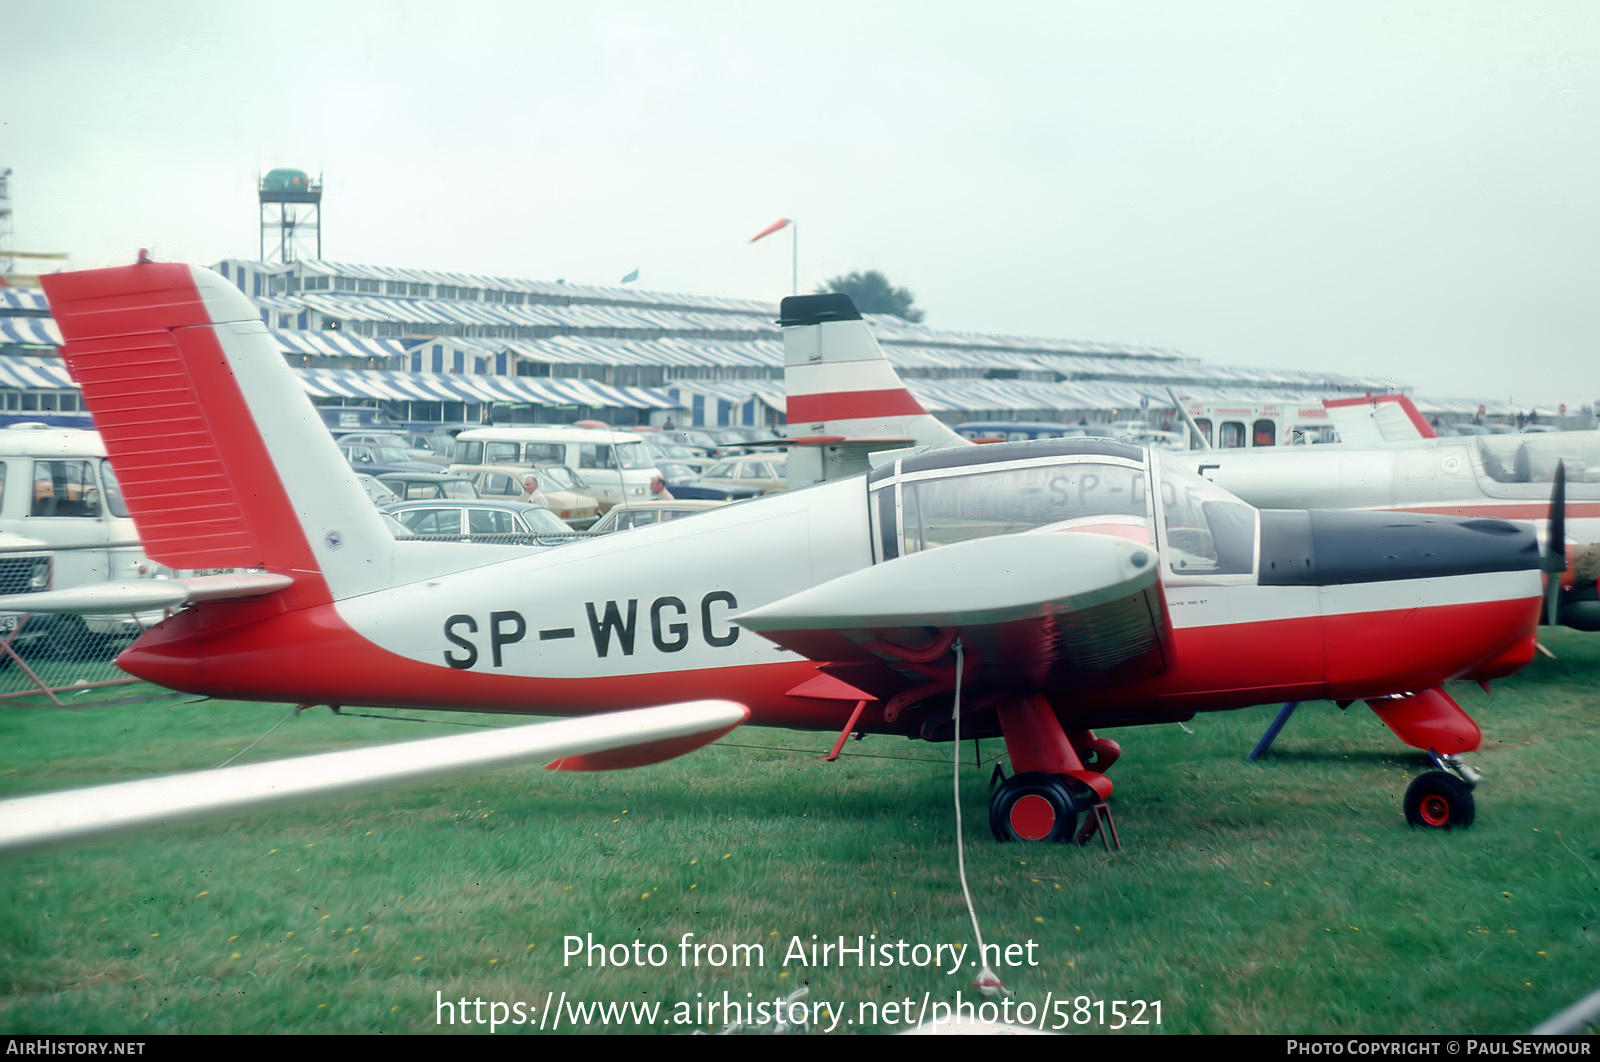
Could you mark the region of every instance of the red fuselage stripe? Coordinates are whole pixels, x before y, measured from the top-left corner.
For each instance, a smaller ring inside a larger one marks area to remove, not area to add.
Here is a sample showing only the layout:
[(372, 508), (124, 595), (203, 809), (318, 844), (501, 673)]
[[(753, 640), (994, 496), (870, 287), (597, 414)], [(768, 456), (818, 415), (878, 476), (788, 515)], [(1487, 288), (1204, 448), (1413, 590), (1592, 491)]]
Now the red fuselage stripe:
[[(613, 676), (550, 678), (461, 670), (400, 656), (373, 645), (348, 626), (332, 607), (319, 606), (211, 634), (196, 609), (179, 614), (144, 636), (118, 659), (123, 669), (172, 688), (222, 697), (319, 703), (576, 715), (711, 697), (731, 699), (752, 709), (751, 725), (837, 730), (853, 708), (851, 702), (791, 696), (786, 692), (816, 674), (816, 663), (802, 659), (747, 666)], [(1359, 699), (1436, 686), (1450, 679), (1476, 677), (1488, 667), (1495, 677), (1531, 651), (1539, 601), (1536, 597), (1327, 617), (1318, 616), (1174, 630), (1174, 667), (1150, 678), (1102, 689), (1084, 688), (1052, 701), (1063, 721), (1095, 727), (1185, 717), (1195, 712), (1301, 699)], [(866, 732), (917, 734), (922, 716), (910, 711), (889, 725), (878, 701), (866, 708), (856, 728)]]

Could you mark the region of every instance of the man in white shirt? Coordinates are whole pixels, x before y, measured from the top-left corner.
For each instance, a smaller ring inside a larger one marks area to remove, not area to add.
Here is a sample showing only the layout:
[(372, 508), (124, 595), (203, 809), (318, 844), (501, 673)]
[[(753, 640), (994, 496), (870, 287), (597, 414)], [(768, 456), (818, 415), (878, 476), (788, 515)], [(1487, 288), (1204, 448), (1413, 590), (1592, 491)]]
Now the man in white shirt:
[(522, 481), (524, 490), (520, 500), (525, 503), (534, 504), (548, 508), (548, 501), (540, 490), (538, 478), (530, 472), (524, 476)]

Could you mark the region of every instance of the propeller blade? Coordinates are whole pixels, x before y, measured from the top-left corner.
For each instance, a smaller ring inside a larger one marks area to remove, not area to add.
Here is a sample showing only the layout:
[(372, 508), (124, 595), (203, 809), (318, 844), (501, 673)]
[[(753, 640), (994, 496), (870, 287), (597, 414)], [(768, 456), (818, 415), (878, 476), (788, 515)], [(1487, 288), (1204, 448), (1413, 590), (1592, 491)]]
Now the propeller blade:
[(1542, 567), (1546, 574), (1544, 622), (1548, 625), (1556, 625), (1558, 612), (1561, 576), (1566, 570), (1565, 495), (1565, 477), (1564, 460), (1556, 466), (1548, 521), (1545, 551)]

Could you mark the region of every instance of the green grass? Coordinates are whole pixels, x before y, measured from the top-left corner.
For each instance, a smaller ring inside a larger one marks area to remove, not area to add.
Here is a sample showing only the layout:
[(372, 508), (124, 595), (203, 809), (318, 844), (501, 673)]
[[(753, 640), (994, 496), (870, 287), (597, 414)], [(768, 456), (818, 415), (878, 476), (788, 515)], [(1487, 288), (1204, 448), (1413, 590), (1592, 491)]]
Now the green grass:
[[(925, 944), (971, 942), (956, 871), (948, 747), (869, 737), (832, 766), (795, 753), (717, 746), (659, 767), (604, 775), (563, 775), (528, 767), (14, 861), (0, 931), (0, 1031), (33, 1033), (434, 1032), (437, 999), (625, 1001), (770, 998), (808, 981), (813, 999), (843, 1001), (852, 1019), (861, 1001), (972, 999), (971, 969), (952, 977), (930, 969), (781, 966), (788, 940), (863, 935)], [(1471, 686), (1452, 691), (1484, 727), (1477, 823), (1468, 831), (1414, 832), (1399, 812), (1406, 783), (1424, 768), (1365, 707), (1304, 706), (1263, 764), (1243, 761), (1275, 707), (1200, 717), (1188, 725), (1110, 731), (1124, 746), (1113, 804), (1125, 849), (998, 845), (987, 835), (987, 767), (962, 773), (968, 874), (988, 942), (1034, 943), (1039, 965), (999, 971), (1019, 999), (1160, 1000), (1163, 1033), (1510, 1033), (1525, 1030), (1600, 984), (1600, 740), (1595, 729), (1600, 638), (1560, 631), (1548, 638), (1560, 661), (1539, 660), (1488, 696)], [(215, 766), (278, 720), (284, 707), (170, 700), (78, 709), (0, 707), (0, 792), (8, 795)], [(246, 759), (456, 732), (453, 726), (332, 717), (324, 708), (289, 721)], [(563, 963), (564, 936), (667, 945), (671, 961), (659, 970)], [(765, 966), (681, 966), (677, 942), (688, 931), (701, 943), (766, 945)], [(743, 729), (727, 741), (825, 750), (830, 736)]]

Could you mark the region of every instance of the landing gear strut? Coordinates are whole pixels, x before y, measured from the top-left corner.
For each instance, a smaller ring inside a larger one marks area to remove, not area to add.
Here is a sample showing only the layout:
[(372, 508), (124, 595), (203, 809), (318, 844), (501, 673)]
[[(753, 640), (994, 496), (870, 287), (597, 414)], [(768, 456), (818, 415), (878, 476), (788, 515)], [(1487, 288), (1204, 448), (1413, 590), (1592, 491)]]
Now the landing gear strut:
[[(1099, 831), (1109, 848), (1116, 839), (1106, 802), (1113, 787), (1103, 772), (1121, 755), (1116, 743), (1085, 730), (1067, 734), (1045, 698), (1036, 695), (998, 706), (997, 711), (1015, 775), (996, 786), (991, 796), (990, 823), (995, 837), (1002, 841), (1027, 841), (1086, 842)], [(1088, 808), (1095, 815), (1082, 832), (1077, 831), (1079, 811)]]

